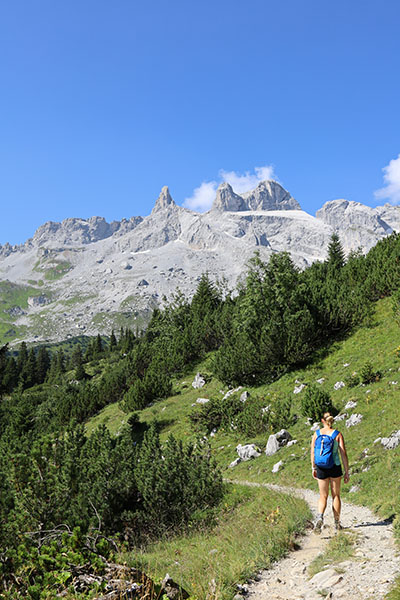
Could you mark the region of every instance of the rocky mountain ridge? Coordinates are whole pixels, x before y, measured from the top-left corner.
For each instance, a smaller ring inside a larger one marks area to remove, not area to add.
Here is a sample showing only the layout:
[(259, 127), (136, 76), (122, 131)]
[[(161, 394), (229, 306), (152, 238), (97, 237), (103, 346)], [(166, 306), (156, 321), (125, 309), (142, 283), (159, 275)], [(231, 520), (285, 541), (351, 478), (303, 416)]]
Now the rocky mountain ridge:
[(345, 200), (328, 201), (314, 217), (303, 211), (297, 201), (276, 181), (265, 181), (249, 192), (239, 196), (227, 182), (219, 187), (212, 207), (208, 212), (200, 214), (175, 204), (167, 187), (163, 188), (150, 215), (143, 217), (138, 216), (108, 223), (101, 216), (88, 219), (69, 218), (60, 223), (48, 222), (39, 227), (31, 239), (19, 246), (0, 245), (0, 301), (5, 283), (19, 294), (9, 296), (0, 318), (0, 337), (5, 341), (15, 338), (56, 340), (82, 333), (109, 333), (114, 326), (141, 324), (152, 308), (161, 303), (164, 295), (169, 296), (178, 288), (189, 296), (193, 293), (201, 274), (206, 271), (215, 279), (225, 279), (231, 289), (244, 273), (249, 260), (256, 249), (266, 261), (271, 253), (287, 250), (299, 267), (304, 267), (316, 260), (324, 260), (332, 231), (337, 232), (347, 253), (358, 248), (367, 251), (380, 239), (400, 229), (400, 208), (389, 205), (373, 208)]

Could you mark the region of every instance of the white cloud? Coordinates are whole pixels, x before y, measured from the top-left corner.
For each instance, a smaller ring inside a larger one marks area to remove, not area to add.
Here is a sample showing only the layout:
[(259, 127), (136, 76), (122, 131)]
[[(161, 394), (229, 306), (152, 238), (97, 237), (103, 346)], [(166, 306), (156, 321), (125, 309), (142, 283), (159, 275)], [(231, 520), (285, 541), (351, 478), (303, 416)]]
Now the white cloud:
[(194, 189), (193, 194), (191, 197), (185, 199), (183, 205), (188, 208), (192, 210), (200, 212), (204, 212), (210, 209), (215, 198), (218, 185), (218, 183), (214, 181), (209, 182), (202, 182), (200, 186)]
[(390, 161), (389, 164), (382, 169), (384, 174), (383, 176), (385, 184), (386, 185), (375, 192), (375, 197), (378, 199), (388, 199), (391, 204), (400, 204), (400, 153), (397, 158)]
[(273, 166), (269, 165), (254, 168), (254, 174), (247, 170), (244, 175), (234, 171), (226, 171), (222, 169), (219, 172), (220, 181), (202, 182), (200, 186), (194, 189), (192, 196), (185, 199), (182, 205), (188, 208), (199, 212), (203, 212), (210, 209), (215, 198), (218, 185), (222, 182), (228, 182), (236, 193), (241, 194), (254, 189), (262, 181), (275, 178)]
[(220, 170), (219, 174), (223, 181), (227, 182), (231, 185), (235, 192), (239, 194), (244, 193), (253, 189), (262, 181), (274, 178), (274, 168), (270, 165), (259, 167), (255, 167), (253, 174), (248, 171), (243, 175), (233, 171)]

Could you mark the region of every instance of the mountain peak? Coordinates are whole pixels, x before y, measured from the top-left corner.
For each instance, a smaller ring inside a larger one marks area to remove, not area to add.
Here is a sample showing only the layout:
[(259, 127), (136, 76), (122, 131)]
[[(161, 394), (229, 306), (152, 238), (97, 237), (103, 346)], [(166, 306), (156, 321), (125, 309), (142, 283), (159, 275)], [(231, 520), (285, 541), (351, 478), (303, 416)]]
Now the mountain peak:
[(156, 202), (152, 212), (156, 212), (163, 209), (167, 208), (169, 206), (176, 206), (176, 205), (170, 194), (168, 186), (164, 186), (162, 189), (160, 194)]
[(213, 204), (212, 209), (222, 211), (230, 211), (235, 212), (239, 211), (246, 210), (247, 206), (242, 197), (234, 192), (232, 186), (228, 182), (224, 182), (219, 186), (217, 190), (217, 194)]
[(247, 203), (249, 210), (301, 210), (299, 203), (292, 197), (289, 192), (282, 187), (279, 183), (274, 180), (265, 180), (260, 182), (254, 190), (247, 192), (243, 195)]

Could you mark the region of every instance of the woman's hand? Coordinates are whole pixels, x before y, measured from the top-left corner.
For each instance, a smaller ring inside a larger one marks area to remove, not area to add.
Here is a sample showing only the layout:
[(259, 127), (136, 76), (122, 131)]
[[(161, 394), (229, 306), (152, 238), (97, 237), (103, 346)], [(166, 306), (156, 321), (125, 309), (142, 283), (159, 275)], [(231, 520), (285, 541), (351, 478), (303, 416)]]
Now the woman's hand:
[(345, 472), (344, 477), (344, 483), (347, 484), (349, 482), (350, 476), (348, 472)]
[(312, 475), (314, 479), (317, 479), (317, 471), (316, 467), (312, 467)]

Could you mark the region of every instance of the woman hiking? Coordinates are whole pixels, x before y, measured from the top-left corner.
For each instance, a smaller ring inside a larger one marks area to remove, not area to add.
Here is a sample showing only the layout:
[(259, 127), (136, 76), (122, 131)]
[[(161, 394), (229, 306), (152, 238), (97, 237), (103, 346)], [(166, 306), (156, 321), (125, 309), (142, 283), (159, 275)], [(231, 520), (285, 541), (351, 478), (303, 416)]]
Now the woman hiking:
[(335, 527), (336, 532), (342, 528), (340, 521), (341, 503), (340, 494), (341, 480), (343, 473), (340, 458), (342, 459), (344, 470), (344, 483), (348, 483), (349, 479), (348, 459), (343, 436), (338, 430), (333, 429), (334, 418), (329, 412), (325, 412), (321, 420), (323, 427), (314, 433), (311, 444), (311, 464), (313, 477), (317, 479), (319, 488), (318, 514), (315, 522), (314, 529), (315, 533), (320, 533), (323, 525), (324, 514), (326, 507), (330, 487), (332, 498), (332, 505)]

